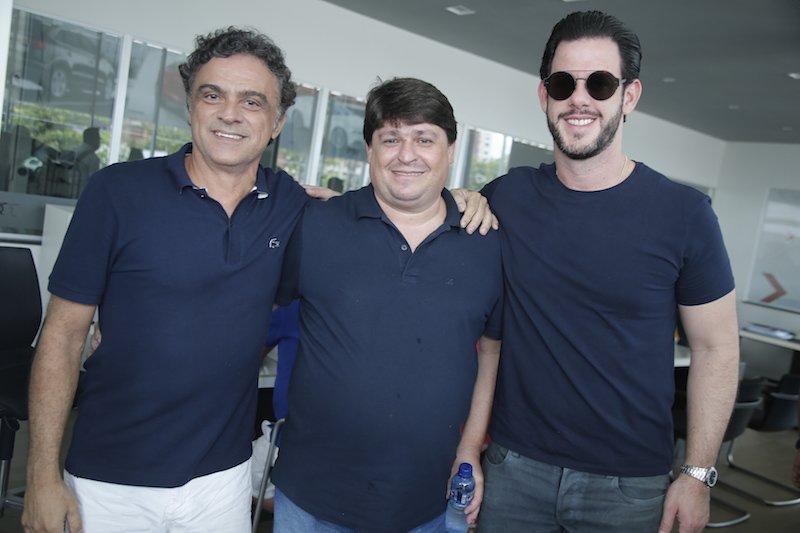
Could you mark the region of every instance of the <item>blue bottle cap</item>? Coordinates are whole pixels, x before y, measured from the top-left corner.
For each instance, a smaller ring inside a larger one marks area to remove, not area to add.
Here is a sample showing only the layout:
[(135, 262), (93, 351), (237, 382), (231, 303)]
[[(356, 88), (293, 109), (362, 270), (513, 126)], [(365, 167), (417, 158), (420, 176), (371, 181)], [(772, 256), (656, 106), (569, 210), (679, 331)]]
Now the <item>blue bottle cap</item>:
[(461, 463), (459, 466), (458, 475), (463, 478), (468, 478), (472, 477), (472, 468), (471, 464), (467, 463)]

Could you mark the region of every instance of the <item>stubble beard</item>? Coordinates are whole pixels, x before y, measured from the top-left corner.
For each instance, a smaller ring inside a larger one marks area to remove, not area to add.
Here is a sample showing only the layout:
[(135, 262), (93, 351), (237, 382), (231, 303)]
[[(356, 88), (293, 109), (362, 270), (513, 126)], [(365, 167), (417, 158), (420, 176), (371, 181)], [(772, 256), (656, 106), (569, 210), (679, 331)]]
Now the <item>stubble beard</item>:
[[(557, 126), (557, 123), (551, 120), (548, 115), (547, 122), (548, 128), (554, 140), (556, 147), (565, 155), (569, 158), (575, 160), (584, 160), (589, 159), (603, 152), (612, 142), (618, 130), (622, 114), (622, 105), (621, 103), (617, 111), (603, 127), (594, 143), (579, 149), (568, 146)], [(603, 116), (601, 115), (598, 120)]]

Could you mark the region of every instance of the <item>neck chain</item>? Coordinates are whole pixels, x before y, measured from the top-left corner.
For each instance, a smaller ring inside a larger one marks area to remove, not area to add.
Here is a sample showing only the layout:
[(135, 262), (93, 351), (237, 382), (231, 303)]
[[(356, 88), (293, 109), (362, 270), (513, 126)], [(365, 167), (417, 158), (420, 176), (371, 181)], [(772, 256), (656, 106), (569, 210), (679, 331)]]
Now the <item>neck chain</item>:
[(617, 183), (620, 183), (623, 179), (625, 173), (625, 169), (628, 161), (628, 159), (627, 155), (625, 155), (620, 174)]

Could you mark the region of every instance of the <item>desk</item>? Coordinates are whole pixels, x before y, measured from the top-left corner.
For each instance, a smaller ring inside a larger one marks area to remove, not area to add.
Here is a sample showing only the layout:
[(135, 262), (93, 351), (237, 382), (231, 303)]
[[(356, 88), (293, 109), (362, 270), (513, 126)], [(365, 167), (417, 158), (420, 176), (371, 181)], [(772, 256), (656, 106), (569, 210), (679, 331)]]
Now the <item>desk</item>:
[(800, 374), (800, 342), (797, 338), (790, 340), (785, 340), (743, 329), (740, 329), (739, 334), (740, 338), (747, 338), (755, 341), (788, 349), (793, 352), (789, 373), (796, 374)]

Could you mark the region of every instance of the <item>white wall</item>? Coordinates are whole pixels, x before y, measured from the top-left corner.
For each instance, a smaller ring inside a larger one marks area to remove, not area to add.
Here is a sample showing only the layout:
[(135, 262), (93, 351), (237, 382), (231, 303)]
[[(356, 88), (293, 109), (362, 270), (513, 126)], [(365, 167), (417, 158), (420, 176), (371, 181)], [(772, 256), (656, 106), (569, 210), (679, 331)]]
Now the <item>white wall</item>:
[[(139, 0), (135, 2), (114, 0), (18, 0), (15, 5), (32, 11), (121, 34), (128, 33), (139, 39), (185, 51), (191, 50), (194, 36), (225, 25), (252, 26), (270, 35), (285, 51), (296, 79), (355, 96), (364, 96), (378, 76), (385, 78), (401, 75), (423, 78), (437, 85), (450, 98), (460, 122), (550, 145), (551, 141), (536, 95), (538, 78), (392, 27), (317, 0), (230, 0), (222, 6), (187, 0)], [(745, 293), (763, 201), (769, 187), (800, 188), (800, 145), (730, 144), (635, 111), (626, 124), (626, 151), (632, 158), (643, 161), (674, 179), (715, 188), (714, 202), (730, 252), (740, 297)], [(757, 309), (743, 303), (740, 309), (743, 320), (759, 319), (800, 332), (800, 315)], [(531, 62), (538, 62), (541, 50), (531, 50)], [(548, 36), (541, 35), (542, 46)], [(647, 99), (647, 86), (642, 97)]]

